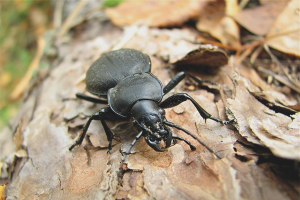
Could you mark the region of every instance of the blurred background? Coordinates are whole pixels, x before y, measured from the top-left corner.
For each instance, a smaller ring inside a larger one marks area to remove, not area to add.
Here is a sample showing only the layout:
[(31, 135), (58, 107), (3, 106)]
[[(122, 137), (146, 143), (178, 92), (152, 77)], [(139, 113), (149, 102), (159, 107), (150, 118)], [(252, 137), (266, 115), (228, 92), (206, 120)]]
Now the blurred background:
[[(46, 29), (51, 29), (52, 15), (53, 11), (51, 1), (39, 1), (29, 0), (23, 1), (13, 0), (11, 1), (1, 1), (0, 4), (0, 56), (0, 129), (4, 126), (11, 117), (17, 112), (19, 101), (21, 97), (17, 91), (21, 89), (20, 87), (25, 87), (18, 85), (32, 63), (37, 50), (37, 38), (43, 34)], [(40, 67), (42, 67), (44, 63), (40, 62)]]

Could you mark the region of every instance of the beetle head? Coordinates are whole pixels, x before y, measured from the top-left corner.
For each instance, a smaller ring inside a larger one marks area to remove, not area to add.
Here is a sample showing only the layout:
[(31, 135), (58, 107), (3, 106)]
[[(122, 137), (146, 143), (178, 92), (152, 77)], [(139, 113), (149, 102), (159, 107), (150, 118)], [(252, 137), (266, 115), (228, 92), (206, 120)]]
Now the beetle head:
[(161, 107), (160, 109), (158, 105), (156, 102), (149, 100), (143, 100), (138, 102), (132, 107), (131, 114), (134, 123), (138, 125), (143, 131), (143, 135), (145, 139), (145, 140), (150, 147), (157, 151), (163, 151), (159, 146), (159, 145), (162, 139), (165, 143), (165, 148), (169, 147), (171, 144), (172, 137), (172, 133), (170, 129), (163, 124), (163, 120), (165, 119), (165, 112)]

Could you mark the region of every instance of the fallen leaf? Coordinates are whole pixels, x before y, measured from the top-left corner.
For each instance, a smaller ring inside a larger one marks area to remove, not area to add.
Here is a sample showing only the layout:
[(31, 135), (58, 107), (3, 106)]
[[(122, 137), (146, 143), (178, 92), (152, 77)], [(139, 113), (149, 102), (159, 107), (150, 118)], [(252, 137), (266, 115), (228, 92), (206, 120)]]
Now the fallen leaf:
[(137, 23), (141, 23), (147, 25), (151, 27), (162, 27), (179, 26), (189, 20), (197, 17), (202, 8), (202, 6), (205, 2), (197, 0), (168, 0), (160, 1), (142, 0), (138, 1), (134, 0), (129, 0), (124, 2), (113, 8), (108, 8), (105, 10), (106, 14), (110, 17), (111, 21), (117, 26), (130, 25)]
[(299, 112), (293, 115), (290, 116), (293, 118), (293, 120), (288, 126), (289, 129), (300, 129), (300, 114)]
[(300, 138), (299, 130), (287, 128), (291, 122), (291, 118), (280, 113), (276, 113), (265, 106), (258, 101), (244, 88), (250, 88), (250, 84), (245, 78), (241, 77), (236, 86), (236, 94), (234, 99), (227, 99), (228, 107), (227, 113), (230, 116), (234, 116), (236, 120), (235, 126), (239, 132), (239, 134), (245, 138), (249, 142), (269, 148), (273, 154), (279, 157), (287, 159), (300, 160), (299, 148)]
[(300, 144), (300, 139), (299, 128), (298, 130), (298, 134), (291, 133), (287, 130), (283, 131), (275, 124), (269, 119), (261, 120), (254, 116), (249, 116), (248, 118), (248, 122), (250, 127), (253, 132), (259, 139), (262, 144), (269, 148), (274, 155), (282, 158), (295, 160), (300, 161), (300, 149), (299, 142)]
[(300, 27), (300, 19), (299, 15), (300, 5), (298, 0), (291, 0), (282, 12), (278, 17), (272, 27), (267, 34), (266, 38), (267, 38), (266, 44), (267, 44), (271, 47), (283, 52), (286, 53), (298, 56), (299, 58), (300, 54), (300, 41), (299, 37)]
[(237, 14), (235, 13), (238, 13), (240, 9), (238, 2), (238, 0), (225, 0), (226, 6), (226, 11), (225, 11), (228, 16), (233, 16)]
[(199, 69), (200, 68), (204, 69), (206, 71), (214, 71), (215, 69), (226, 65), (228, 61), (228, 57), (224, 51), (215, 46), (209, 45), (200, 45), (200, 47), (199, 48), (188, 53), (187, 55), (173, 64), (180, 68), (181, 66), (185, 68), (189, 66), (192, 66)]
[(212, 1), (207, 1), (207, 3), (200, 16), (197, 22), (196, 26), (199, 31), (207, 32), (209, 33), (214, 37), (221, 41), (222, 44), (229, 45), (236, 47), (239, 45), (239, 28), (235, 21), (230, 17), (226, 16), (225, 11), (225, 5), (224, 1), (218, 0), (216, 1), (210, 2)]
[(276, 111), (284, 114), (289, 115), (296, 113), (296, 110), (294, 110), (288, 106), (291, 105), (296, 104), (296, 103), (295, 99), (294, 101), (289, 100), (286, 96), (279, 92), (272, 90), (267, 90), (269, 91), (253, 92), (250, 91), (252, 95), (256, 97), (259, 100), (270, 108)]
[(279, 1), (263, 1), (261, 6), (259, 6), (249, 9), (240, 10), (237, 14), (233, 16), (236, 21), (241, 25), (251, 32), (257, 35), (266, 35), (270, 30), (273, 24), (278, 16), (282, 11), (284, 9), (288, 2), (288, 0), (283, 0)]

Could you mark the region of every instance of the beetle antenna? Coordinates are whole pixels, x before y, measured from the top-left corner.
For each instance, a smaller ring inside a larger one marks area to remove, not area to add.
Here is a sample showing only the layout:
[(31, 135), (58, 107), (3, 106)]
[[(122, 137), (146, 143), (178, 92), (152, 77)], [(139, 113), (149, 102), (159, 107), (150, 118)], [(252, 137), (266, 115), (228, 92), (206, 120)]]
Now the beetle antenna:
[(183, 128), (168, 121), (164, 121), (163, 123), (168, 126), (172, 127), (177, 128), (177, 129), (182, 131), (194, 138), (196, 140), (208, 150), (216, 156), (217, 158), (222, 159), (218, 154), (217, 154), (209, 147), (202, 141), (200, 140), (194, 135), (187, 130)]

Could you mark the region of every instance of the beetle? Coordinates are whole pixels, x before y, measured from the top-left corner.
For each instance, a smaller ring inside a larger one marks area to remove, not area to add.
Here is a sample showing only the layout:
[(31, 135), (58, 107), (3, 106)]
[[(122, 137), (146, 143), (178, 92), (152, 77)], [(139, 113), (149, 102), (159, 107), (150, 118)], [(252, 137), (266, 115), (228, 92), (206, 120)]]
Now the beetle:
[(174, 88), (178, 83), (184, 79), (187, 74), (183, 72), (178, 73), (164, 88), (161, 82), (150, 72), (151, 68), (151, 62), (149, 56), (139, 51), (132, 49), (118, 49), (104, 54), (90, 66), (86, 74), (86, 90), (100, 98), (96, 98), (80, 93), (76, 94), (77, 98), (100, 104), (107, 104), (108, 106), (101, 109), (90, 117), (85, 125), (81, 134), (75, 142), (69, 149), (70, 151), (77, 145), (81, 144), (92, 121), (97, 120), (101, 121), (109, 142), (108, 149), (108, 153), (112, 148), (112, 142), (114, 135), (112, 131), (107, 125), (105, 120), (114, 119), (130, 119), (139, 132), (128, 148), (124, 153), (123, 161), (125, 160), (125, 156), (129, 154), (131, 149), (139, 139), (143, 136), (147, 144), (156, 151), (160, 152), (164, 151), (159, 145), (163, 140), (166, 148), (170, 147), (171, 143), (181, 140), (190, 146), (191, 151), (197, 149), (190, 142), (180, 137), (173, 135), (169, 127), (173, 127), (184, 132), (192, 137), (214, 154), (219, 158), (222, 158), (217, 154), (203, 142), (187, 130), (166, 120), (164, 109), (174, 107), (187, 100), (193, 104), (199, 113), (205, 120), (210, 119), (225, 125), (230, 123), (234, 120), (224, 121), (218, 118), (215, 118), (201, 107), (191, 96), (186, 93), (178, 93), (171, 96), (164, 100), (162, 100), (164, 96)]

